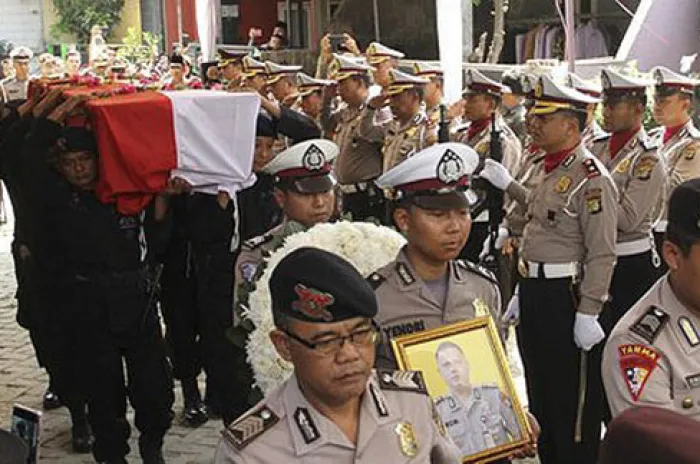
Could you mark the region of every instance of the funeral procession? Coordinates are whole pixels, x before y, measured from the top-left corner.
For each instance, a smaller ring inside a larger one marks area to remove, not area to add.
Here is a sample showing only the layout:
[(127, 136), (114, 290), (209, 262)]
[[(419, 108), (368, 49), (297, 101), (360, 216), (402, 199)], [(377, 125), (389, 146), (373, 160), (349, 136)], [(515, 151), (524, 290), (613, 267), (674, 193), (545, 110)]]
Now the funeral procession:
[(700, 464), (700, 58), (700, 0), (0, 0), (0, 464)]

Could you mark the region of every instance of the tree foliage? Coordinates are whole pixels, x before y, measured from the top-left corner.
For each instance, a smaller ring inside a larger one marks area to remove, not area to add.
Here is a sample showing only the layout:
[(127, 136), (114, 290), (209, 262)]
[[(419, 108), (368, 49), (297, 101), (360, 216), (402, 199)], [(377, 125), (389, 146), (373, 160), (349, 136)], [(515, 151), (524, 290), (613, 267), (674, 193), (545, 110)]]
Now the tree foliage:
[(125, 4), (125, 0), (53, 0), (54, 7), (58, 15), (58, 21), (53, 27), (52, 32), (72, 34), (76, 36), (78, 42), (83, 43), (89, 42), (91, 28), (96, 25), (103, 26), (109, 31), (121, 21), (122, 12)]
[(138, 28), (130, 27), (122, 41), (124, 45), (117, 51), (118, 55), (133, 63), (152, 63), (156, 60), (159, 53), (161, 38), (158, 34), (153, 34), (149, 32), (143, 32)]

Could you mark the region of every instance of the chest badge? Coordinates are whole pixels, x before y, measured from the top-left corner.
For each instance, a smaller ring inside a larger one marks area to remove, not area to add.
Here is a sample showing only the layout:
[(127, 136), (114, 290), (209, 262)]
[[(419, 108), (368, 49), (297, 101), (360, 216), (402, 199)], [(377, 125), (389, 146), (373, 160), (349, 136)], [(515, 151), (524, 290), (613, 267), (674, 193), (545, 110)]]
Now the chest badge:
[(473, 305), (475, 312), (475, 317), (480, 317), (489, 315), (490, 311), (489, 307), (485, 301), (481, 298), (477, 298), (473, 301)]
[(687, 317), (683, 316), (678, 319), (678, 325), (680, 329), (690, 346), (693, 347), (700, 345), (700, 338), (693, 323)]
[(415, 457), (418, 452), (418, 444), (412, 424), (408, 422), (403, 422), (396, 425), (394, 430), (399, 439), (399, 445), (402, 453), (408, 457)]
[(631, 162), (632, 161), (629, 158), (622, 160), (615, 168), (614, 172), (616, 173), (623, 174), (627, 172), (630, 166)]
[(555, 186), (555, 191), (562, 194), (567, 192), (571, 186), (572, 180), (569, 176), (564, 175), (559, 178)]

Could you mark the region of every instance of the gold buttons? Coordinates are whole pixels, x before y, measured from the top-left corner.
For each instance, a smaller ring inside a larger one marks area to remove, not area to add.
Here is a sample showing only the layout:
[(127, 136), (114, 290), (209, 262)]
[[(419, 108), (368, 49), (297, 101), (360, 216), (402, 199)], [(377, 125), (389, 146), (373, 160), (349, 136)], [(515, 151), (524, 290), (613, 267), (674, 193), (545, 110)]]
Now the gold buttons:
[(694, 403), (693, 399), (689, 397), (687, 397), (683, 399), (682, 403), (682, 407), (685, 409), (689, 409), (693, 407)]

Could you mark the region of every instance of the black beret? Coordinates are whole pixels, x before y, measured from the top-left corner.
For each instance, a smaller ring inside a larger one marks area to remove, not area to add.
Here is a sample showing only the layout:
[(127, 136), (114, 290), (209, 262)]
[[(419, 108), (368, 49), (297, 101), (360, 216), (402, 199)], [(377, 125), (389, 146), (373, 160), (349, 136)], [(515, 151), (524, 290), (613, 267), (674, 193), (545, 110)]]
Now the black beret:
[(676, 187), (671, 196), (669, 203), (668, 222), (669, 226), (691, 237), (700, 239), (700, 178), (696, 178), (685, 182)]
[(59, 138), (56, 143), (60, 153), (87, 151), (97, 154), (98, 150), (94, 134), (89, 130), (82, 127), (70, 127), (70, 126), (63, 129)]
[(308, 322), (331, 323), (358, 317), (373, 318), (377, 313), (378, 305), (373, 289), (351, 263), (336, 255), (318, 248), (304, 247), (294, 251), (281, 260), (272, 273), (269, 284), (271, 295), (273, 311), (284, 314), (292, 318)]
[(177, 53), (175, 54), (173, 54), (170, 58), (170, 64), (178, 64), (183, 65), (184, 63), (184, 59), (182, 55)]
[(262, 114), (258, 114), (257, 118), (256, 129), (256, 136), (261, 137), (271, 137), (273, 138), (277, 137), (276, 125), (274, 121), (270, 118)]

